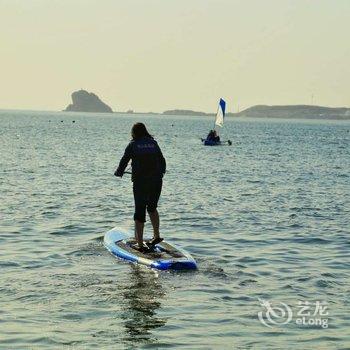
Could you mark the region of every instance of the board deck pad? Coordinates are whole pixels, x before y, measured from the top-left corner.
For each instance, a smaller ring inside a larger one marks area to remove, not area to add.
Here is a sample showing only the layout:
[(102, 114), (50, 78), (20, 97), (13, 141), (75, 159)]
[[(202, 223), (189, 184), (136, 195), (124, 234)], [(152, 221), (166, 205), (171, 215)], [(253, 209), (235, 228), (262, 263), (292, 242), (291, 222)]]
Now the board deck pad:
[[(130, 239), (132, 240), (121, 241), (115, 242), (116, 245), (125, 250), (131, 252), (136, 255), (145, 258), (151, 258), (149, 257), (156, 258), (168, 259), (179, 258), (185, 258), (185, 255), (176, 250), (176, 248), (164, 241), (157, 244), (153, 247), (152, 251), (145, 253), (143, 253), (132, 247), (132, 245), (136, 244), (136, 240)], [(151, 240), (147, 240), (143, 242), (145, 244)]]
[[(135, 239), (131, 238), (131, 234), (127, 231), (116, 227), (105, 234), (104, 239), (104, 245), (112, 254), (118, 257), (132, 262), (146, 265), (150, 267), (162, 270), (173, 269), (177, 270), (186, 269), (196, 269), (197, 267), (196, 262), (189, 253), (165, 241), (160, 242), (153, 247), (152, 251), (143, 253), (132, 247), (136, 243)], [(150, 240), (146, 240), (144, 242), (146, 243)]]

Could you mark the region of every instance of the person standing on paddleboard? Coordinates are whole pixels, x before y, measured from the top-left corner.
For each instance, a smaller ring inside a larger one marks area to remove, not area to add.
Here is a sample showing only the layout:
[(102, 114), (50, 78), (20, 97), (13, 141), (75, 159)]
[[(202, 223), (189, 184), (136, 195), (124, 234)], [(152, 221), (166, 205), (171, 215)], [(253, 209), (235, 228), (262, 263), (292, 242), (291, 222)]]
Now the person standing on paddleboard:
[[(158, 202), (162, 188), (162, 178), (166, 171), (166, 161), (157, 142), (149, 133), (143, 123), (137, 123), (133, 125), (131, 132), (132, 140), (126, 148), (123, 156), (115, 173), (115, 176), (122, 177), (124, 173), (129, 161), (132, 160), (132, 177), (135, 208), (134, 218), (135, 224), (135, 237), (137, 244), (134, 248), (145, 253), (150, 248), (164, 240), (160, 237), (159, 228), (159, 215), (157, 209)], [(146, 208), (149, 215), (153, 228), (154, 237), (148, 244), (148, 248), (144, 247), (143, 242), (143, 233), (146, 216)]]

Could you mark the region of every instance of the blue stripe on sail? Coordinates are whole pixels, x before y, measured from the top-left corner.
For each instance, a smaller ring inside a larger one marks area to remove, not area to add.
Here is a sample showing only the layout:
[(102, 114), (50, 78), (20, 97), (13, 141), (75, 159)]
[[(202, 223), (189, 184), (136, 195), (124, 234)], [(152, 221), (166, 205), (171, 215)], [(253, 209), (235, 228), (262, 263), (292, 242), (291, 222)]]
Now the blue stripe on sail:
[(220, 100), (219, 104), (222, 111), (223, 116), (225, 116), (226, 103), (221, 97)]

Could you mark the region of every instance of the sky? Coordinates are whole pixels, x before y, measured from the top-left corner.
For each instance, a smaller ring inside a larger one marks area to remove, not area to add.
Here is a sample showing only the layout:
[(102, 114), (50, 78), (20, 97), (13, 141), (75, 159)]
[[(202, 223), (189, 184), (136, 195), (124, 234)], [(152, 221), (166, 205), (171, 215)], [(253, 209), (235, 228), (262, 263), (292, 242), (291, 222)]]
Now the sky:
[(70, 93), (81, 88), (95, 93), (115, 111), (133, 110), (138, 112), (161, 111), (178, 108), (212, 112), (216, 111), (218, 99), (222, 97), (227, 100), (228, 111), (234, 112), (258, 104), (311, 104), (329, 106), (350, 106), (350, 0), (0, 0), (0, 109), (62, 110), (71, 102)]

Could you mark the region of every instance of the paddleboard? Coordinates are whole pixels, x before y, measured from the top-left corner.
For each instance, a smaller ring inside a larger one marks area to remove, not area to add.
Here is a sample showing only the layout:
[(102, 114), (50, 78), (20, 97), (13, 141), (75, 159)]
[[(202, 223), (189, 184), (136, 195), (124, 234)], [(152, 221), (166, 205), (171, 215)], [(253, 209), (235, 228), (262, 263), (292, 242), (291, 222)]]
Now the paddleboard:
[(168, 242), (164, 241), (156, 245), (151, 252), (142, 253), (131, 247), (136, 242), (129, 231), (116, 227), (106, 233), (104, 237), (104, 245), (113, 255), (120, 258), (134, 263), (146, 265), (146, 266), (160, 270), (182, 270), (197, 269), (197, 264), (191, 255), (182, 249), (173, 245)]

